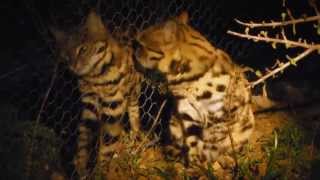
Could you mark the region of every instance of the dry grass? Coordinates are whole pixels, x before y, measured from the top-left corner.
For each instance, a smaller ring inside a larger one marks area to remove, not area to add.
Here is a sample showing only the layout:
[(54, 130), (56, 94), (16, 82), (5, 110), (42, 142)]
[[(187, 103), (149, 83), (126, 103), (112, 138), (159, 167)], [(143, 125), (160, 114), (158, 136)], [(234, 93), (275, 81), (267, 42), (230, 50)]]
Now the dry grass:
[[(238, 179), (307, 179), (312, 175), (312, 163), (317, 161), (320, 156), (316, 147), (308, 132), (304, 128), (299, 126), (299, 117), (303, 117), (306, 121), (306, 116), (296, 115), (297, 111), (280, 111), (278, 112), (268, 112), (256, 114), (256, 128), (251, 140), (249, 146), (245, 147), (243, 151), (238, 157), (239, 166), (233, 178)], [(195, 179), (227, 179), (225, 175), (217, 170), (214, 164), (207, 167), (198, 167), (186, 168), (179, 162), (168, 160), (159, 148), (159, 146), (152, 146), (148, 147), (144, 146), (139, 151), (135, 151), (137, 147), (141, 147), (141, 144), (136, 144), (133, 142), (129, 143), (124, 141), (125, 147), (117, 153), (112, 160), (110, 166), (105, 175), (101, 176), (96, 176), (96, 179), (104, 179), (101, 177), (105, 176), (109, 179)]]

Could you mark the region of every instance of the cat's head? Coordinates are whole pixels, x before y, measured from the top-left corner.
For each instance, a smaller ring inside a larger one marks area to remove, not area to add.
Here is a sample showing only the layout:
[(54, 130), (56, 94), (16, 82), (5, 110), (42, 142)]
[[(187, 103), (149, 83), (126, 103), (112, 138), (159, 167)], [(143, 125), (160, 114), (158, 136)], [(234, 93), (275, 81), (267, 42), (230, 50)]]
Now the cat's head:
[(215, 58), (215, 54), (214, 53), (215, 49), (206, 39), (206, 38), (188, 24), (188, 13), (184, 11), (178, 16), (161, 23), (152, 26), (147, 28), (138, 34), (136, 38), (136, 58), (141, 65), (145, 68), (158, 71), (165, 75), (169, 83), (172, 82), (174, 83), (195, 78), (201, 75), (208, 70), (211, 66)]
[(109, 44), (113, 41), (100, 16), (94, 11), (90, 11), (84, 23), (77, 31), (69, 33), (64, 32), (56, 29), (52, 27), (50, 29), (56, 41), (57, 46), (60, 54), (63, 59), (68, 65), (71, 71), (73, 71), (76, 75), (80, 76), (84, 76), (91, 73), (94, 69), (96, 70), (100, 63), (102, 58), (103, 59), (111, 61), (112, 57), (105, 57), (110, 56), (109, 49)]

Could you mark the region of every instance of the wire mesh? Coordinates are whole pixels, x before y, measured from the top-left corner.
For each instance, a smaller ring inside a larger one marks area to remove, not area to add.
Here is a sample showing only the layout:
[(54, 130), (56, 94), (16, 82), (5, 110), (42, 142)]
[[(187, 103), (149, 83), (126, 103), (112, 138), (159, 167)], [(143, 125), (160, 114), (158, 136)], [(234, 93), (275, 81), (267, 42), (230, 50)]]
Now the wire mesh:
[[(0, 81), (7, 86), (0, 89), (3, 96), (2, 106), (7, 106), (8, 111), (3, 113), (4, 122), (15, 122), (18, 127), (20, 122), (25, 123), (20, 127), (8, 128), (8, 131), (3, 131), (4, 136), (0, 136), (5, 139), (22, 129), (15, 137), (17, 141), (13, 143), (4, 140), (4, 146), (8, 149), (15, 149), (16, 143), (20, 146), (23, 162), (18, 168), (13, 168), (15, 161), (11, 166), (7, 166), (10, 175), (0, 179), (22, 179), (27, 176), (31, 179), (44, 179), (53, 171), (63, 170), (69, 176), (74, 177), (74, 166), (72, 160), (76, 150), (77, 128), (82, 108), (77, 80), (64, 65), (57, 63), (57, 52), (53, 47), (54, 42), (48, 30), (48, 26), (52, 25), (64, 30), (77, 29), (83, 22), (89, 10), (95, 8), (113, 34), (116, 35), (120, 32), (128, 32), (120, 34), (123, 40), (133, 38), (132, 34), (140, 31), (149, 26), (160, 22), (168, 18), (176, 15), (183, 10), (187, 10), (190, 16), (191, 24), (208, 38), (214, 45), (227, 51), (236, 59), (248, 58), (247, 50), (251, 43), (241, 43), (230, 37), (225, 35), (226, 30), (233, 26), (232, 21), (237, 11), (229, 10), (227, 15), (224, 10), (229, 8), (230, 2), (221, 0), (207, 1), (187, 1), (183, 0), (163, 1), (125, 0), (127, 1), (107, 0), (90, 1), (86, 0), (56, 1), (52, 0), (44, 2), (35, 0), (31, 1), (26, 0), (21, 4), (22, 14), (30, 18), (24, 21), (33, 22), (31, 37), (25, 42), (23, 51), (14, 55), (18, 62), (12, 65), (11, 70), (0, 76)], [(162, 104), (166, 98), (159, 93), (158, 88), (145, 82), (141, 92), (139, 104), (143, 123), (147, 126), (151, 126), (159, 111)], [(155, 129), (166, 137), (165, 126), (160, 123)], [(160, 120), (165, 122), (169, 113), (163, 113)], [(164, 111), (169, 112), (172, 104), (168, 103)], [(11, 154), (9, 150), (4, 153)], [(21, 20), (22, 24), (26, 22)]]

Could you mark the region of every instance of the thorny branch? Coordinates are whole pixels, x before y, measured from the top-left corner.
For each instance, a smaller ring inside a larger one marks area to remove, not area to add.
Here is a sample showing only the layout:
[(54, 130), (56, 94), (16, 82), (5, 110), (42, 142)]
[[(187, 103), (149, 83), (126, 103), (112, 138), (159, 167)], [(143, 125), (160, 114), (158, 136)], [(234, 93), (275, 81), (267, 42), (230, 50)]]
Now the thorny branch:
[(317, 49), (313, 48), (308, 48), (310, 49), (306, 49), (305, 51), (294, 58), (291, 59), (291, 61), (289, 61), (284, 64), (280, 66), (279, 66), (265, 75), (261, 77), (257, 80), (253, 82), (250, 83), (250, 85), (252, 88), (258, 84), (262, 83), (263, 82), (270, 77), (282, 71), (291, 65), (295, 63), (296, 63), (304, 58), (309, 55)]
[[(296, 65), (297, 62), (305, 58), (309, 55), (316, 51), (320, 52), (320, 43), (308, 42), (300, 38), (297, 40), (291, 40), (287, 39), (286, 34), (283, 27), (290, 25), (294, 26), (294, 33), (296, 24), (303, 23), (312, 22), (317, 21), (314, 23), (319, 23), (317, 26), (320, 26), (320, 13), (314, 0), (309, 1), (310, 6), (314, 9), (316, 15), (312, 16), (295, 19), (292, 15), (289, 9), (287, 9), (287, 15), (289, 15), (290, 20), (285, 20), (285, 15), (282, 21), (272, 21), (272, 19), (270, 23), (261, 22), (263, 23), (256, 23), (252, 22), (248, 23), (235, 19), (237, 23), (245, 27), (245, 32), (243, 33), (235, 32), (230, 30), (226, 33), (236, 36), (247, 39), (252, 40), (256, 42), (261, 41), (271, 43), (272, 47), (276, 49), (276, 44), (282, 44), (286, 46), (286, 48), (301, 48), (305, 50), (300, 53), (295, 57), (291, 58), (287, 55), (288, 62), (284, 63), (279, 63), (279, 60), (271, 70), (266, 69), (266, 75), (260, 75), (259, 79), (255, 81), (250, 83), (250, 87), (252, 88), (257, 85), (263, 82), (269, 78), (275, 76), (277, 73), (282, 72), (291, 65)], [(260, 31), (260, 33), (256, 35), (249, 34), (250, 29), (257, 28), (275, 28), (280, 26), (281, 30), (281, 33), (275, 35), (275, 37), (271, 37), (268, 35), (268, 31)], [(320, 32), (318, 28), (318, 33)]]
[(310, 22), (315, 21), (319, 21), (320, 19), (320, 15), (315, 15), (317, 16), (313, 16), (304, 18), (295, 19), (287, 21), (282, 21), (280, 22), (276, 21), (272, 21), (269, 23), (261, 22), (263, 23), (256, 23), (250, 22), (252, 23), (246, 23), (237, 19), (235, 19), (236, 22), (241, 25), (251, 28), (267, 27), (271, 27), (273, 28), (281, 26), (282, 27), (284, 26), (296, 24)]
[(303, 42), (295, 41), (284, 39), (275, 38), (267, 37), (262, 37), (258, 35), (252, 35), (240, 33), (229, 30), (229, 31), (226, 32), (229, 34), (243, 38), (246, 38), (250, 40), (259, 41), (269, 42), (273, 43), (286, 44), (289, 46), (294, 47), (309, 48), (318, 49), (320, 48), (320, 44), (315, 44)]

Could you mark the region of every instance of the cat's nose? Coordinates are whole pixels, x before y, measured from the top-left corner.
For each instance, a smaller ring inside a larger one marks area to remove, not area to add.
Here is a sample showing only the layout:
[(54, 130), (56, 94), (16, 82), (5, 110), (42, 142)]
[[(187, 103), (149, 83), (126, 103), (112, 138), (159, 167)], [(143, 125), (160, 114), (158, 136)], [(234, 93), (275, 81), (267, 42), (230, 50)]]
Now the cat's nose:
[(174, 74), (185, 73), (190, 71), (191, 70), (190, 63), (189, 61), (184, 61), (172, 60), (169, 66), (170, 72), (170, 73)]
[(170, 72), (173, 74), (178, 74), (179, 73), (179, 69), (181, 68), (179, 68), (180, 64), (179, 61), (175, 60), (172, 60), (169, 66)]

